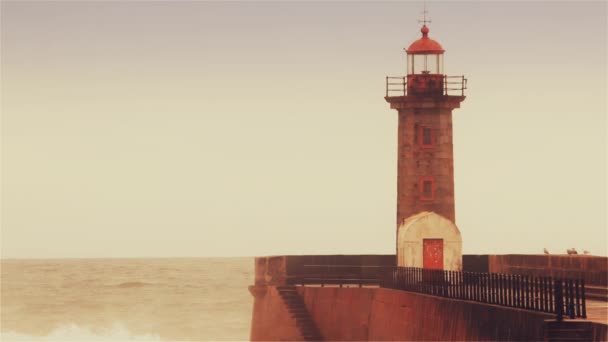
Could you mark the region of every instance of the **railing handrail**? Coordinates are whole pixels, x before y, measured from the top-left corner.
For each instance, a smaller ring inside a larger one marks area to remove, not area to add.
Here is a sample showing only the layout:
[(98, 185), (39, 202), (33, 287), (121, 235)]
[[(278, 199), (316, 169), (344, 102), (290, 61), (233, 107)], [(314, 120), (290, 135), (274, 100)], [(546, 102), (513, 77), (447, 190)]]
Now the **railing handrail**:
[[(464, 92), (467, 88), (467, 79), (462, 75), (443, 75), (443, 96), (452, 96), (451, 91), (460, 91), (460, 96), (464, 96)], [(386, 76), (386, 97), (393, 93), (398, 92), (398, 94), (393, 96), (408, 96), (407, 81), (407, 75), (405, 76)], [(397, 83), (393, 82), (389, 82), (392, 80), (400, 80), (402, 81)], [(448, 85), (460, 85), (457, 87), (448, 87)]]
[(292, 278), (292, 282), (299, 284), (334, 284), (338, 285), (353, 284), (361, 285), (375, 284), (387, 288), (422, 293), (450, 298), (475, 301), (490, 304), (555, 314), (559, 321), (565, 315), (570, 318), (586, 318), (585, 279), (567, 279), (498, 273), (486, 273), (440, 270), (409, 267), (366, 265), (303, 265), (304, 273), (297, 277)]

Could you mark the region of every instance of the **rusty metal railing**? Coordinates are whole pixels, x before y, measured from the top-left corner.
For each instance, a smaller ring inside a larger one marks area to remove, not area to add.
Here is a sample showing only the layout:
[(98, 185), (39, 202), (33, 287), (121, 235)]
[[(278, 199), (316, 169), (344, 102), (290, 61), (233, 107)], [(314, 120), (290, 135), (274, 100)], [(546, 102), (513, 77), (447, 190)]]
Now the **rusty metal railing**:
[(460, 92), (460, 96), (464, 96), (464, 90), (467, 89), (467, 79), (463, 76), (450, 76), (444, 75), (444, 81), (443, 79), (444, 89), (444, 95), (454, 95), (449, 92)]
[[(463, 76), (453, 76), (443, 75), (443, 96), (464, 96), (464, 92), (467, 88), (467, 79)], [(407, 96), (408, 94), (407, 76), (386, 76), (386, 97), (390, 97)]]
[(586, 306), (585, 287), (583, 279), (563, 279), (548, 277), (538, 277), (514, 274), (463, 272), (406, 267), (394, 267), (390, 273), (385, 273), (380, 285), (388, 288), (423, 293), (438, 296), (479, 302), (496, 305), (528, 310), (555, 314), (557, 319), (561, 320), (565, 316), (571, 319), (578, 318), (586, 318)]
[(583, 279), (564, 279), (548, 277), (539, 277), (515, 274), (485, 273), (439, 270), (409, 267), (379, 266), (323, 265), (303, 265), (300, 275), (290, 280), (292, 285), (318, 285), (322, 286), (335, 285), (342, 287), (351, 285), (360, 286), (373, 285), (398, 290), (421, 293), (449, 298), (473, 301), (489, 304), (547, 313), (555, 314), (557, 319), (570, 318), (587, 318), (586, 305), (585, 284)]
[(397, 96), (407, 96), (407, 80), (406, 76), (386, 76), (386, 97)]

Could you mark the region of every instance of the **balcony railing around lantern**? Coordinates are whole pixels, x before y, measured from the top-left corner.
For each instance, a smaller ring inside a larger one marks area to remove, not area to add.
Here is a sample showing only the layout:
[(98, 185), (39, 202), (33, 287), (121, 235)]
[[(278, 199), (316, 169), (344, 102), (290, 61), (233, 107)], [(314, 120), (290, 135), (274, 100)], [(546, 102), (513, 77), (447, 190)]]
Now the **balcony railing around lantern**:
[[(464, 92), (467, 88), (467, 79), (463, 76), (453, 76), (443, 75), (443, 96), (464, 96)], [(386, 97), (408, 96), (407, 76), (386, 76)]]

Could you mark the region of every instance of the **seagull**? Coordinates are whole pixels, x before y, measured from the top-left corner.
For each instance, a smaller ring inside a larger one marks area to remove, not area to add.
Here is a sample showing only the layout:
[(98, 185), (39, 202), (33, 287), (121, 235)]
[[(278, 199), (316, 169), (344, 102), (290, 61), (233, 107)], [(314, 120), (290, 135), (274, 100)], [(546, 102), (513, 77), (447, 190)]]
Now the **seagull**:
[(570, 256), (571, 255), (578, 254), (575, 248), (571, 248), (573, 249), (568, 249), (567, 252)]
[(550, 254), (548, 250), (546, 249), (548, 248), (544, 248), (544, 250), (543, 248), (544, 254)]

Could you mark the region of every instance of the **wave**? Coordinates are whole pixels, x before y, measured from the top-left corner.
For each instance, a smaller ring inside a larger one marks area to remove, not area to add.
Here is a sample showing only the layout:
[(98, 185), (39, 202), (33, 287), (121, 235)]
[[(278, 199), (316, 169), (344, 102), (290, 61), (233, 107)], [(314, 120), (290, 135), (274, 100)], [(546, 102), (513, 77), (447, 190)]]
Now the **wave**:
[(43, 336), (34, 336), (11, 332), (2, 332), (0, 335), (0, 341), (88, 341), (161, 341), (160, 336), (151, 334), (143, 335), (134, 335), (126, 328), (120, 324), (115, 324), (112, 328), (101, 330), (96, 329), (95, 331), (73, 324), (61, 326), (52, 331), (49, 335)]
[(136, 281), (132, 281), (134, 282), (127, 282), (121, 283), (117, 285), (114, 285), (114, 287), (123, 288), (139, 288), (147, 286), (153, 286), (157, 284), (144, 282)]

